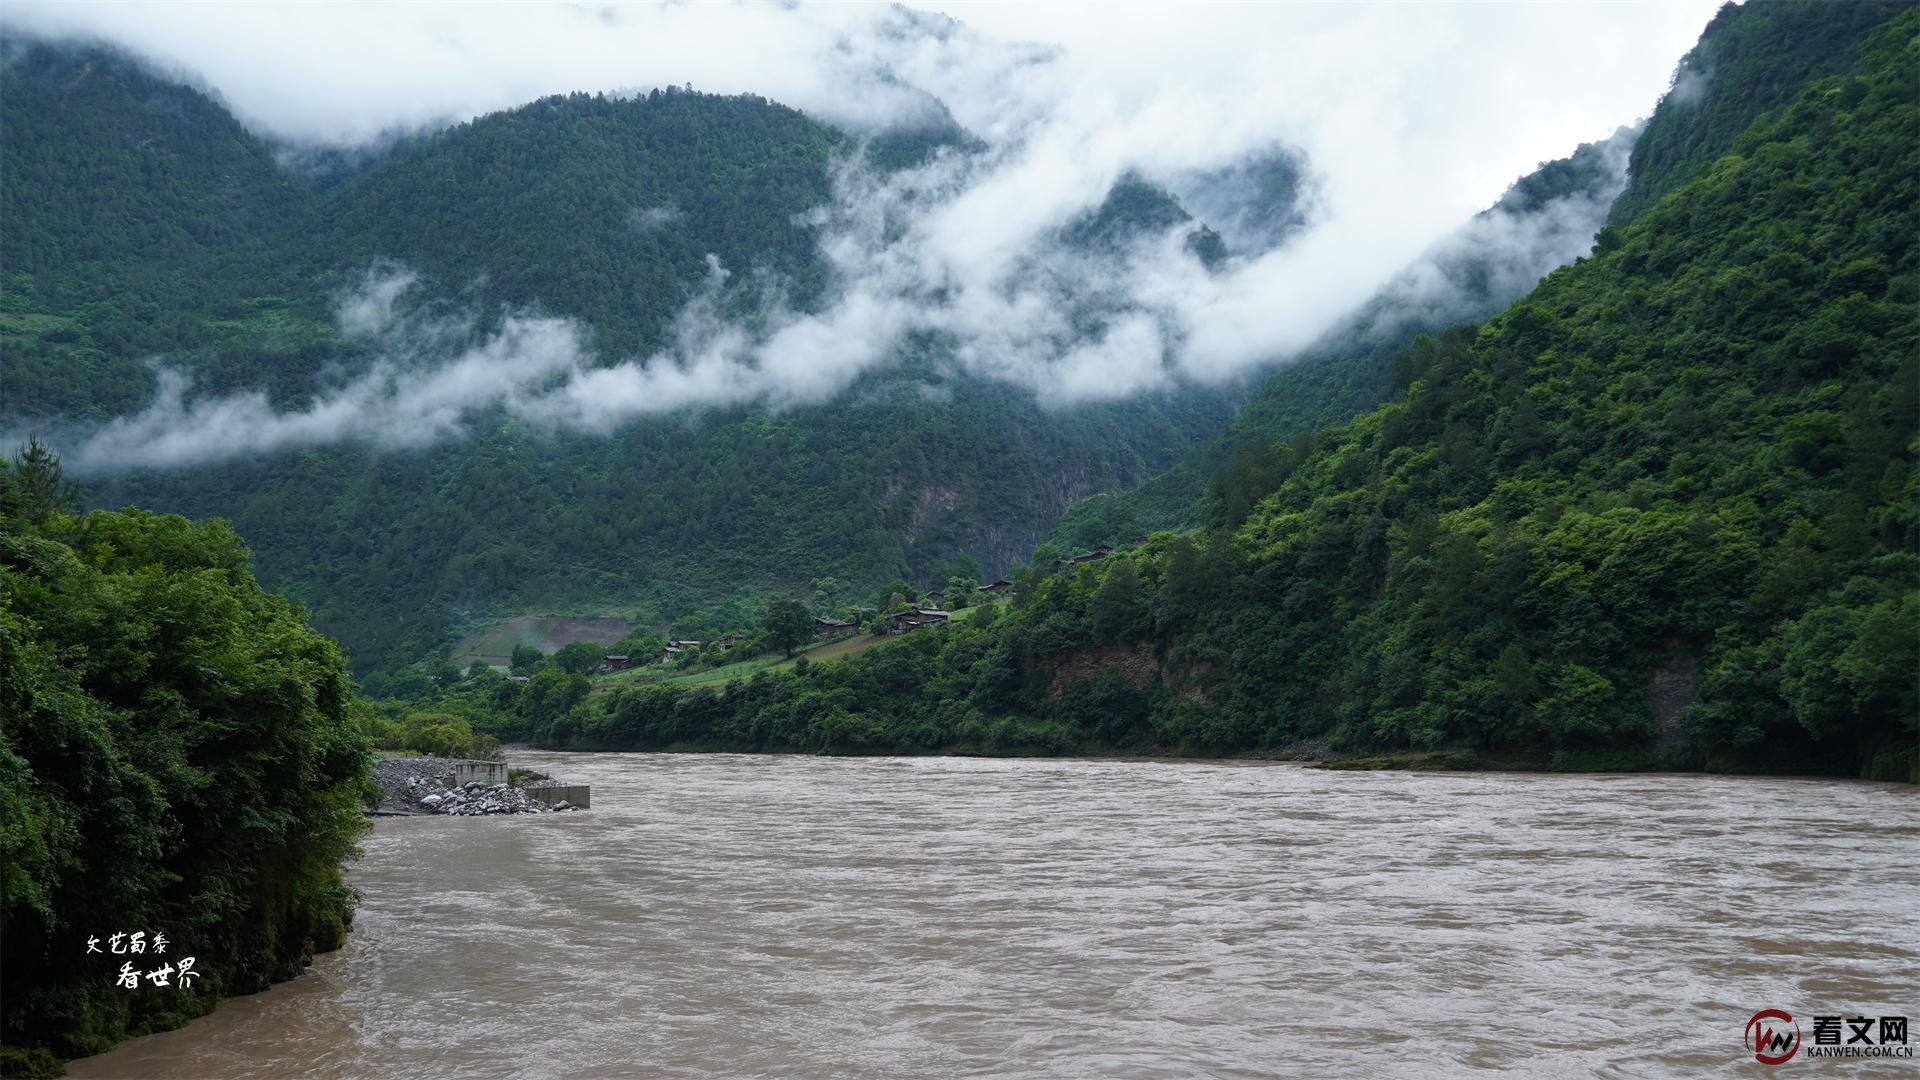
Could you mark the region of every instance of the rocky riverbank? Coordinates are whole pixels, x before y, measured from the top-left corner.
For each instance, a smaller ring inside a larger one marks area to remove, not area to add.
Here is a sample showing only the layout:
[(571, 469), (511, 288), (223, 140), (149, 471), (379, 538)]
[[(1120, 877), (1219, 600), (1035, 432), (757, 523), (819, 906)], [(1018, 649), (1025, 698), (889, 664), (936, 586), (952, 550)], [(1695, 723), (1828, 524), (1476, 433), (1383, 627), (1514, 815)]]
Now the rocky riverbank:
[(457, 786), (453, 781), (454, 759), (427, 757), (391, 757), (378, 760), (373, 771), (374, 779), (386, 796), (374, 813), (387, 816), (442, 814), (461, 816), (561, 812), (577, 809), (565, 800), (549, 803), (529, 795), (524, 789), (503, 784), (486, 785), (476, 781)]

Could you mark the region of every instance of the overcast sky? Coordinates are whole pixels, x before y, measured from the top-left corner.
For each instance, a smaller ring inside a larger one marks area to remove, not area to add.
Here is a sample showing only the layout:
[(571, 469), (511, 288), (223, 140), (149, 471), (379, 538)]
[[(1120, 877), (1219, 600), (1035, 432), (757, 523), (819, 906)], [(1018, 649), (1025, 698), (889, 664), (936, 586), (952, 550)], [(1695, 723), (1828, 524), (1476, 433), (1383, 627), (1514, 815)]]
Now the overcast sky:
[[(1044, 89), (1080, 100), (1080, 119), (1134, 127), (1153, 140), (1253, 141), (1306, 129), (1341, 128), (1380, 162), (1419, 170), (1454, 217), (1488, 203), (1515, 175), (1646, 114), (1717, 5), (1714, 0), (1613, 3), (1204, 4), (1182, 3), (923, 4), (980, 32), (993, 45), (1024, 42), (1061, 49), (1063, 74)], [(971, 127), (992, 124), (1010, 88), (967, 82), (997, 67), (875, 34), (890, 16), (887, 5), (724, 3), (626, 4), (12, 3), (10, 19), (37, 29), (96, 34), (198, 74), (219, 90), (250, 125), (288, 137), (335, 142), (365, 141), (387, 128), (431, 125), (516, 105), (547, 93), (685, 84), (712, 91), (760, 93), (843, 123), (872, 121), (886, 95), (856, 94), (855, 65), (879, 61), (944, 97)]]
[[(0, 25), (109, 39), (213, 87), (252, 129), (297, 142), (354, 144), (514, 106), (545, 94), (691, 84), (702, 91), (759, 93), (858, 132), (922, 117), (935, 98), (990, 149), (902, 178), (839, 175), (834, 205), (823, 209), (823, 250), (843, 287), (836, 303), (816, 314), (775, 313), (761, 341), (714, 322), (710, 294), (690, 302), (668, 355), (587, 359), (572, 394), (528, 405), (558, 422), (607, 427), (629, 414), (718, 401), (804, 402), (837, 393), (915, 330), (955, 334), (957, 364), (1063, 402), (1162, 388), (1182, 378), (1220, 379), (1287, 358), (1533, 167), (1648, 115), (1717, 5), (1713, 0), (1650, 3), (944, 4), (909, 8), (856, 4), (35, 4), (16, 1), (0, 9)], [(1245, 250), (1226, 272), (1208, 272), (1180, 254), (1177, 236), (1104, 264), (1077, 260), (1048, 239), (1131, 169), (1170, 187), (1279, 147), (1304, 150), (1316, 187), (1313, 227), (1278, 250)], [(1113, 297), (1101, 338), (1073, 337), (1065, 310), (1082, 293)], [(671, 220), (672, 208), (633, 208), (638, 220)], [(510, 371), (512, 354), (487, 354), (487, 362)], [(912, 224), (903, 236), (876, 207)], [(715, 283), (748, 268), (715, 266)]]

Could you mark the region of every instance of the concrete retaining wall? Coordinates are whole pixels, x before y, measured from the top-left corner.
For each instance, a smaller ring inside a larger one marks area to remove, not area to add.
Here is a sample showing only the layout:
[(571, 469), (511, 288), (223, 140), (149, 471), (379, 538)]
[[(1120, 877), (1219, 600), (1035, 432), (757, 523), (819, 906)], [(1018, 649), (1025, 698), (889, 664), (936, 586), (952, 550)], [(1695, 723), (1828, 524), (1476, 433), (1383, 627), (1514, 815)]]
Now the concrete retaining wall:
[(454, 785), (458, 787), (474, 780), (489, 786), (507, 783), (507, 765), (503, 762), (476, 760), (455, 761), (451, 767)]
[(536, 786), (528, 786), (523, 789), (529, 797), (551, 804), (564, 801), (578, 808), (585, 809), (590, 807), (590, 785), (572, 785), (548, 784)]

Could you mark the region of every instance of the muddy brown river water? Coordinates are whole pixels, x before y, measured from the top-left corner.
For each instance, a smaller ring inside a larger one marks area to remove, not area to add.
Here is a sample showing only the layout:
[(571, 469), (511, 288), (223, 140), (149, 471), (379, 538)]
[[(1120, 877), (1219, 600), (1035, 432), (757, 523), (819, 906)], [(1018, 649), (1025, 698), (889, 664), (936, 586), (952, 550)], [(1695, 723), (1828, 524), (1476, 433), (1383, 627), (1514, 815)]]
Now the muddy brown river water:
[[(350, 877), (364, 897), (349, 944), (288, 984), (222, 1004), (212, 1016), (71, 1065), (76, 1077), (1177, 1077), (1678, 1076), (1764, 1070), (1741, 1045), (1746, 1019), (1767, 1006), (1811, 1015), (1920, 1015), (1920, 790), (1888, 784), (1722, 777), (1355, 773), (1266, 764), (519, 753), (514, 759), (593, 786), (593, 811), (544, 817), (380, 819)], [(1920, 1062), (1791, 1062), (1831, 1074), (1920, 1076)]]

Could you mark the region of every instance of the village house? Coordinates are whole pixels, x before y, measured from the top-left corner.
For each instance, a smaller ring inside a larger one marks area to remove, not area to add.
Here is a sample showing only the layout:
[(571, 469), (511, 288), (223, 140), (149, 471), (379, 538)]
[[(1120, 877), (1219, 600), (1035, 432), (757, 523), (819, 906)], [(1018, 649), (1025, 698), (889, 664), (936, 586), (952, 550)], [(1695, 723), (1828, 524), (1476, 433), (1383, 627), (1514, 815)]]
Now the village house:
[(632, 658), (626, 654), (609, 654), (604, 657), (600, 666), (602, 670), (609, 673), (625, 670), (632, 666)]
[(977, 588), (979, 592), (995, 595), (1003, 595), (1011, 591), (1013, 583), (1003, 578)]
[(930, 608), (939, 609), (943, 607), (945, 598), (944, 593), (938, 590), (927, 592), (923, 599)]
[(724, 635), (714, 641), (713, 647), (722, 653), (728, 652), (743, 639), (744, 634), (737, 632)]
[(941, 610), (917, 608), (888, 616), (887, 625), (889, 635), (900, 635), (927, 627), (943, 625), (950, 617), (949, 613)]
[(674, 662), (691, 651), (699, 649), (703, 643), (696, 640), (673, 640), (666, 643), (658, 662), (664, 664)]
[(1103, 559), (1113, 554), (1115, 550), (1109, 545), (1101, 545), (1090, 552), (1074, 556), (1066, 562), (1071, 565), (1079, 565)]
[(831, 639), (849, 635), (858, 631), (858, 624), (825, 617), (816, 617), (813, 622), (816, 635), (822, 639)]

